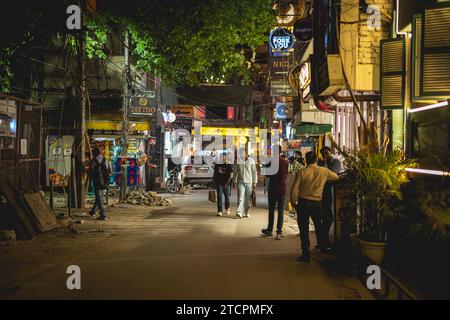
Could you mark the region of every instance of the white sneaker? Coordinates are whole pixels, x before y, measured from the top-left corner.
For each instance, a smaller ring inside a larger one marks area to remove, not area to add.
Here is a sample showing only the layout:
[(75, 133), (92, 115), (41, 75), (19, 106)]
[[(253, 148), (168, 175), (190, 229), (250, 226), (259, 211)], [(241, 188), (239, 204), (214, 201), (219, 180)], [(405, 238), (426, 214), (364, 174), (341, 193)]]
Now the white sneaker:
[(222, 216), (224, 214), (222, 212), (218, 212), (217, 215), (218, 216)]
[(225, 214), (228, 215), (232, 212), (231, 211), (229, 207), (227, 210), (226, 208)]
[(239, 213), (236, 213), (235, 219), (241, 219), (242, 217), (243, 216)]
[(248, 212), (246, 213), (245, 213), (244, 217), (247, 218), (251, 218), (251, 214)]

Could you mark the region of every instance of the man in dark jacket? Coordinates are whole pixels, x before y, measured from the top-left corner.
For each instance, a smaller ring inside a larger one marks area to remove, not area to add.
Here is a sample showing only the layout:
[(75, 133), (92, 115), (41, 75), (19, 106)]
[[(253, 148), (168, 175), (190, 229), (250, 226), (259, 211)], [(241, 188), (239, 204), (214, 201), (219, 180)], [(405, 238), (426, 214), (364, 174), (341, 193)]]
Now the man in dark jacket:
[[(329, 232), (334, 220), (333, 215), (333, 192), (334, 194), (333, 186), (333, 182), (328, 181), (324, 187), (322, 201), (322, 229), (324, 233), (324, 242), (325, 240), (323, 251), (330, 251), (331, 247), (329, 240)], [(325, 145), (320, 151), (323, 159), (320, 165), (327, 168), (338, 175), (341, 169), (341, 165), (340, 161), (332, 156), (331, 149)]]
[(103, 191), (107, 188), (108, 184), (109, 174), (108, 170), (106, 166), (106, 160), (101, 154), (99, 148), (94, 148), (92, 151), (92, 155), (93, 157), (90, 162), (90, 176), (92, 183), (94, 191), (95, 197), (95, 201), (93, 207), (89, 213), (91, 216), (95, 216), (97, 207), (100, 213), (98, 220), (106, 220), (107, 218), (105, 212), (103, 201)]
[(284, 211), (286, 195), (286, 181), (288, 173), (289, 162), (282, 155), (282, 149), (280, 145), (279, 147), (280, 153), (278, 161), (279, 161), (279, 168), (276, 174), (268, 176), (269, 181), (268, 188), (268, 204), (269, 210), (268, 225), (267, 229), (262, 229), (262, 236), (271, 236), (274, 224), (275, 207), (278, 206), (277, 233), (276, 239), (280, 240), (282, 236), (282, 231), (284, 216)]
[[(213, 180), (215, 184), (216, 188), (217, 196), (217, 209), (218, 211), (217, 216), (221, 216), (225, 213), (226, 214), (230, 214), (230, 204), (231, 186), (231, 182), (233, 174), (233, 166), (227, 162), (227, 157), (224, 153), (222, 163), (216, 163), (214, 167), (214, 171)], [(223, 211), (223, 207), (222, 194), (225, 201), (225, 212)]]

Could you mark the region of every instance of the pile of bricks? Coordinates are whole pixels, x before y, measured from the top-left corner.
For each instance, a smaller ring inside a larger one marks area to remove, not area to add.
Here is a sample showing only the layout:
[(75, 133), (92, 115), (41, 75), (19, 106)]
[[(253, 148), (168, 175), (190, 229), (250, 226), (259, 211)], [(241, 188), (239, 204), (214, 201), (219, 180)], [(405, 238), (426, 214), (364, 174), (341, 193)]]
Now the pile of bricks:
[(159, 196), (156, 192), (148, 191), (150, 192), (140, 191), (130, 191), (132, 192), (128, 193), (126, 202), (129, 204), (147, 206), (163, 206), (167, 207), (172, 206), (172, 202), (168, 199), (166, 199), (161, 196)]

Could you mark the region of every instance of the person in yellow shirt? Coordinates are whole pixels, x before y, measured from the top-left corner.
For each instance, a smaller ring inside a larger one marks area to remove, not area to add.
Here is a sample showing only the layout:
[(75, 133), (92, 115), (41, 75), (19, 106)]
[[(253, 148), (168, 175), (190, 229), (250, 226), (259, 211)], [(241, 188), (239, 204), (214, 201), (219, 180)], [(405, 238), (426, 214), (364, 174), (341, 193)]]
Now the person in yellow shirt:
[(327, 181), (335, 181), (339, 179), (338, 175), (327, 168), (317, 166), (317, 154), (311, 151), (306, 154), (306, 163), (307, 167), (297, 175), (292, 189), (291, 200), (291, 205), (297, 209), (297, 221), (299, 228), (302, 253), (298, 261), (306, 262), (310, 262), (310, 258), (309, 221), (310, 216), (313, 221), (318, 245), (321, 251), (326, 251), (326, 235), (323, 231), (322, 222), (322, 197), (324, 186)]

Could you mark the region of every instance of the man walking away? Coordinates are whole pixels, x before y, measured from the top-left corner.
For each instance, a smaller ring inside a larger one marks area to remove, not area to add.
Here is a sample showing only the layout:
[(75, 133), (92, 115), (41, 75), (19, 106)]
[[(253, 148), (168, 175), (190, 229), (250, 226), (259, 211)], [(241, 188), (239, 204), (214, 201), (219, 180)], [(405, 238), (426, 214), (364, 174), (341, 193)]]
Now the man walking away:
[(101, 154), (99, 148), (94, 148), (92, 151), (92, 155), (93, 157), (90, 162), (90, 175), (93, 186), (95, 197), (93, 208), (91, 209), (89, 213), (91, 216), (95, 216), (97, 207), (100, 213), (98, 220), (106, 220), (107, 218), (105, 212), (103, 201), (103, 191), (107, 189), (109, 177), (109, 173), (106, 167), (106, 160)]
[(280, 145), (280, 155), (278, 160), (279, 162), (279, 168), (276, 174), (268, 176), (269, 181), (268, 190), (268, 206), (269, 210), (268, 225), (267, 229), (263, 229), (262, 232), (263, 236), (271, 236), (274, 224), (275, 205), (278, 207), (277, 231), (277, 235), (276, 239), (280, 240), (282, 236), (282, 231), (284, 216), (284, 210), (286, 194), (286, 182), (288, 171), (289, 162), (284, 158), (282, 156), (282, 149)]
[[(214, 171), (213, 180), (215, 184), (216, 188), (217, 196), (217, 209), (218, 211), (217, 216), (222, 216), (224, 212), (226, 215), (230, 214), (230, 205), (231, 185), (231, 181), (233, 174), (233, 168), (231, 164), (227, 163), (227, 157), (225, 153), (223, 156), (223, 163), (216, 163), (214, 167)], [(222, 195), (223, 195), (225, 203), (225, 213), (223, 210)]]
[[(327, 182), (324, 187), (323, 195), (322, 200), (322, 211), (323, 209), (322, 224), (323, 229), (325, 242), (324, 245), (326, 250), (330, 250), (329, 235), (330, 229), (333, 223), (333, 212), (332, 208), (333, 190), (333, 182)], [(325, 167), (337, 174), (339, 174), (341, 167), (341, 162), (337, 159), (332, 156), (331, 149), (326, 146), (320, 150), (323, 160), (321, 166)]]
[(256, 164), (254, 159), (250, 158), (248, 154), (248, 150), (249, 149), (245, 148), (244, 163), (237, 163), (234, 168), (233, 178), (235, 186), (237, 183), (238, 201), (238, 206), (236, 214), (236, 218), (241, 218), (243, 217), (250, 218), (251, 216), (249, 211), (252, 203), (252, 192), (256, 189), (257, 179), (257, 173)]
[(318, 245), (322, 252), (327, 249), (325, 247), (324, 233), (322, 229), (321, 217), (322, 207), (322, 197), (324, 185), (328, 181), (337, 181), (339, 176), (327, 168), (317, 166), (317, 156), (313, 151), (306, 153), (306, 162), (307, 166), (304, 171), (298, 174), (293, 186), (291, 199), (292, 205), (296, 207), (297, 211), (297, 220), (300, 232), (300, 236), (302, 255), (299, 260), (303, 262), (310, 262), (310, 258), (309, 221), (310, 216), (313, 221)]

